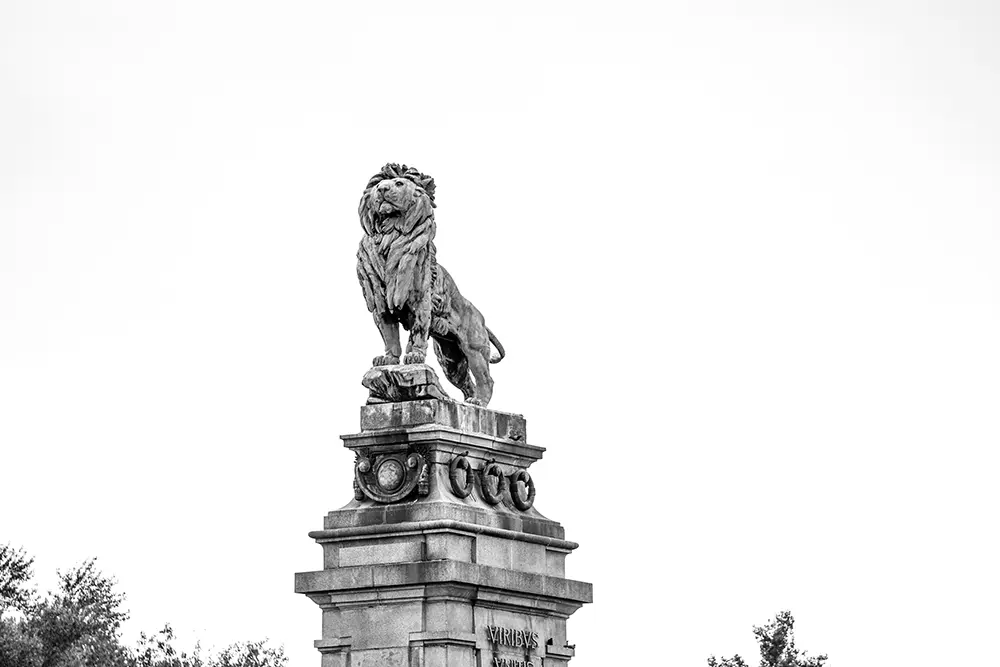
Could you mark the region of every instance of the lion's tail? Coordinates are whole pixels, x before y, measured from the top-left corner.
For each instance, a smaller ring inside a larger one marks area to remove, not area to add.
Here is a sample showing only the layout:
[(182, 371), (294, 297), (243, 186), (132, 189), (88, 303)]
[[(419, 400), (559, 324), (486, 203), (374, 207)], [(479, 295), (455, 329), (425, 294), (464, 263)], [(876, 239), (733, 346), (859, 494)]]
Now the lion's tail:
[(490, 357), (490, 363), (497, 363), (505, 357), (505, 352), (503, 346), (492, 331), (487, 326), (487, 333), (490, 341), (499, 354)]

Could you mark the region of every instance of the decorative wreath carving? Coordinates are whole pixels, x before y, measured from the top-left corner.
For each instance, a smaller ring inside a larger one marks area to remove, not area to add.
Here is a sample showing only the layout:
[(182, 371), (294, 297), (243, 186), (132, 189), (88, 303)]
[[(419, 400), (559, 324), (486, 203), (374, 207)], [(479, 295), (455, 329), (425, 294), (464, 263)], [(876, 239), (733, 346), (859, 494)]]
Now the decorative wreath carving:
[[(519, 510), (526, 511), (532, 507), (536, 492), (534, 482), (527, 470), (521, 469), (512, 474), (509, 478), (509, 486), (510, 496), (513, 503)], [(525, 489), (525, 495), (521, 496), (519, 483), (520, 481)]]
[(408, 454), (394, 453), (361, 457), (357, 460), (355, 472), (356, 498), (358, 489), (366, 497), (379, 503), (390, 503), (398, 501), (406, 497), (417, 487), (422, 477), (424, 478), (424, 488), (417, 491), (423, 495), (427, 493), (426, 470), (427, 466), (424, 458), (421, 454), (413, 452)]
[[(452, 491), (454, 495), (460, 498), (467, 498), (471, 493), (474, 486), (474, 476), (472, 467), (467, 458), (469, 452), (467, 451), (463, 454), (453, 457), (449, 464), (449, 477)], [(464, 471), (465, 482), (464, 487), (460, 482), (460, 471)]]
[[(506, 490), (507, 480), (500, 466), (493, 461), (491, 461), (484, 466), (480, 470), (481, 485), (483, 497), (486, 502), (491, 505), (496, 505), (500, 503)], [(496, 477), (496, 490), (494, 493), (489, 480), (490, 477)]]

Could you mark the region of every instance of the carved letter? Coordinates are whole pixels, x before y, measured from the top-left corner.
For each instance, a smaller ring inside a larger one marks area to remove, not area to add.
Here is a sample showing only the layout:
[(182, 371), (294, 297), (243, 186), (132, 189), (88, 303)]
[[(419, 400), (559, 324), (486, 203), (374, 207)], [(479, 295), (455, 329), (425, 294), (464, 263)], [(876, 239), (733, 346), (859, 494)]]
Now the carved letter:
[(531, 632), (531, 641), (530, 648), (534, 648), (538, 646), (539, 632)]

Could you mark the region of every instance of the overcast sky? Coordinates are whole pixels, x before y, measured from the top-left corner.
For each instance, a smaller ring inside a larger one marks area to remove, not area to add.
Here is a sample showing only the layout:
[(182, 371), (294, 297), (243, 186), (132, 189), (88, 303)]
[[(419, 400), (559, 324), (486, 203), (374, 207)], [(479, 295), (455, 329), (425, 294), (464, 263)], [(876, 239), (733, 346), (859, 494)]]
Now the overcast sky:
[(382, 344), (356, 283), (357, 203), (366, 180), (388, 160), (413, 165), (437, 179), (438, 257), (506, 346), (491, 407), (527, 416), (529, 442), (549, 448), (534, 468), (538, 508), (582, 545), (567, 561), (568, 577), (593, 582), (595, 602), (570, 619), (575, 665), (701, 665), (711, 653), (757, 658), (751, 627), (788, 608), (795, 614), (800, 648), (830, 653), (832, 667), (986, 664), (995, 657), (1000, 621), (1000, 483), (1000, 10), (995, 2), (605, 2), (601, 3), (59, 2), (0, 2), (0, 540), (27, 548), (46, 587), (56, 571), (93, 556), (129, 596), (128, 638), (172, 622), (184, 642), (214, 645), (266, 636), (285, 645), (295, 667), (319, 665), (320, 610), (291, 589), (293, 572), (321, 569), (321, 549), (305, 534), (351, 498), (352, 457), (337, 436), (357, 431), (362, 375)]

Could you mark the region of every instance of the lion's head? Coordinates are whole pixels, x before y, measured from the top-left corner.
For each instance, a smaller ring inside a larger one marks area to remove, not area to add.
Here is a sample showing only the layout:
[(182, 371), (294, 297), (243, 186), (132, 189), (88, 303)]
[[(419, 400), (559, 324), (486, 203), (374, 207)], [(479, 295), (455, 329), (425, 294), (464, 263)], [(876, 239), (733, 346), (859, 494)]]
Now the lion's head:
[(433, 214), (435, 185), (433, 178), (405, 165), (391, 163), (384, 166), (381, 171), (370, 179), (361, 199), (359, 207), (359, 214), (365, 233), (369, 235), (386, 233), (393, 229), (404, 234), (411, 232), (417, 224)]

